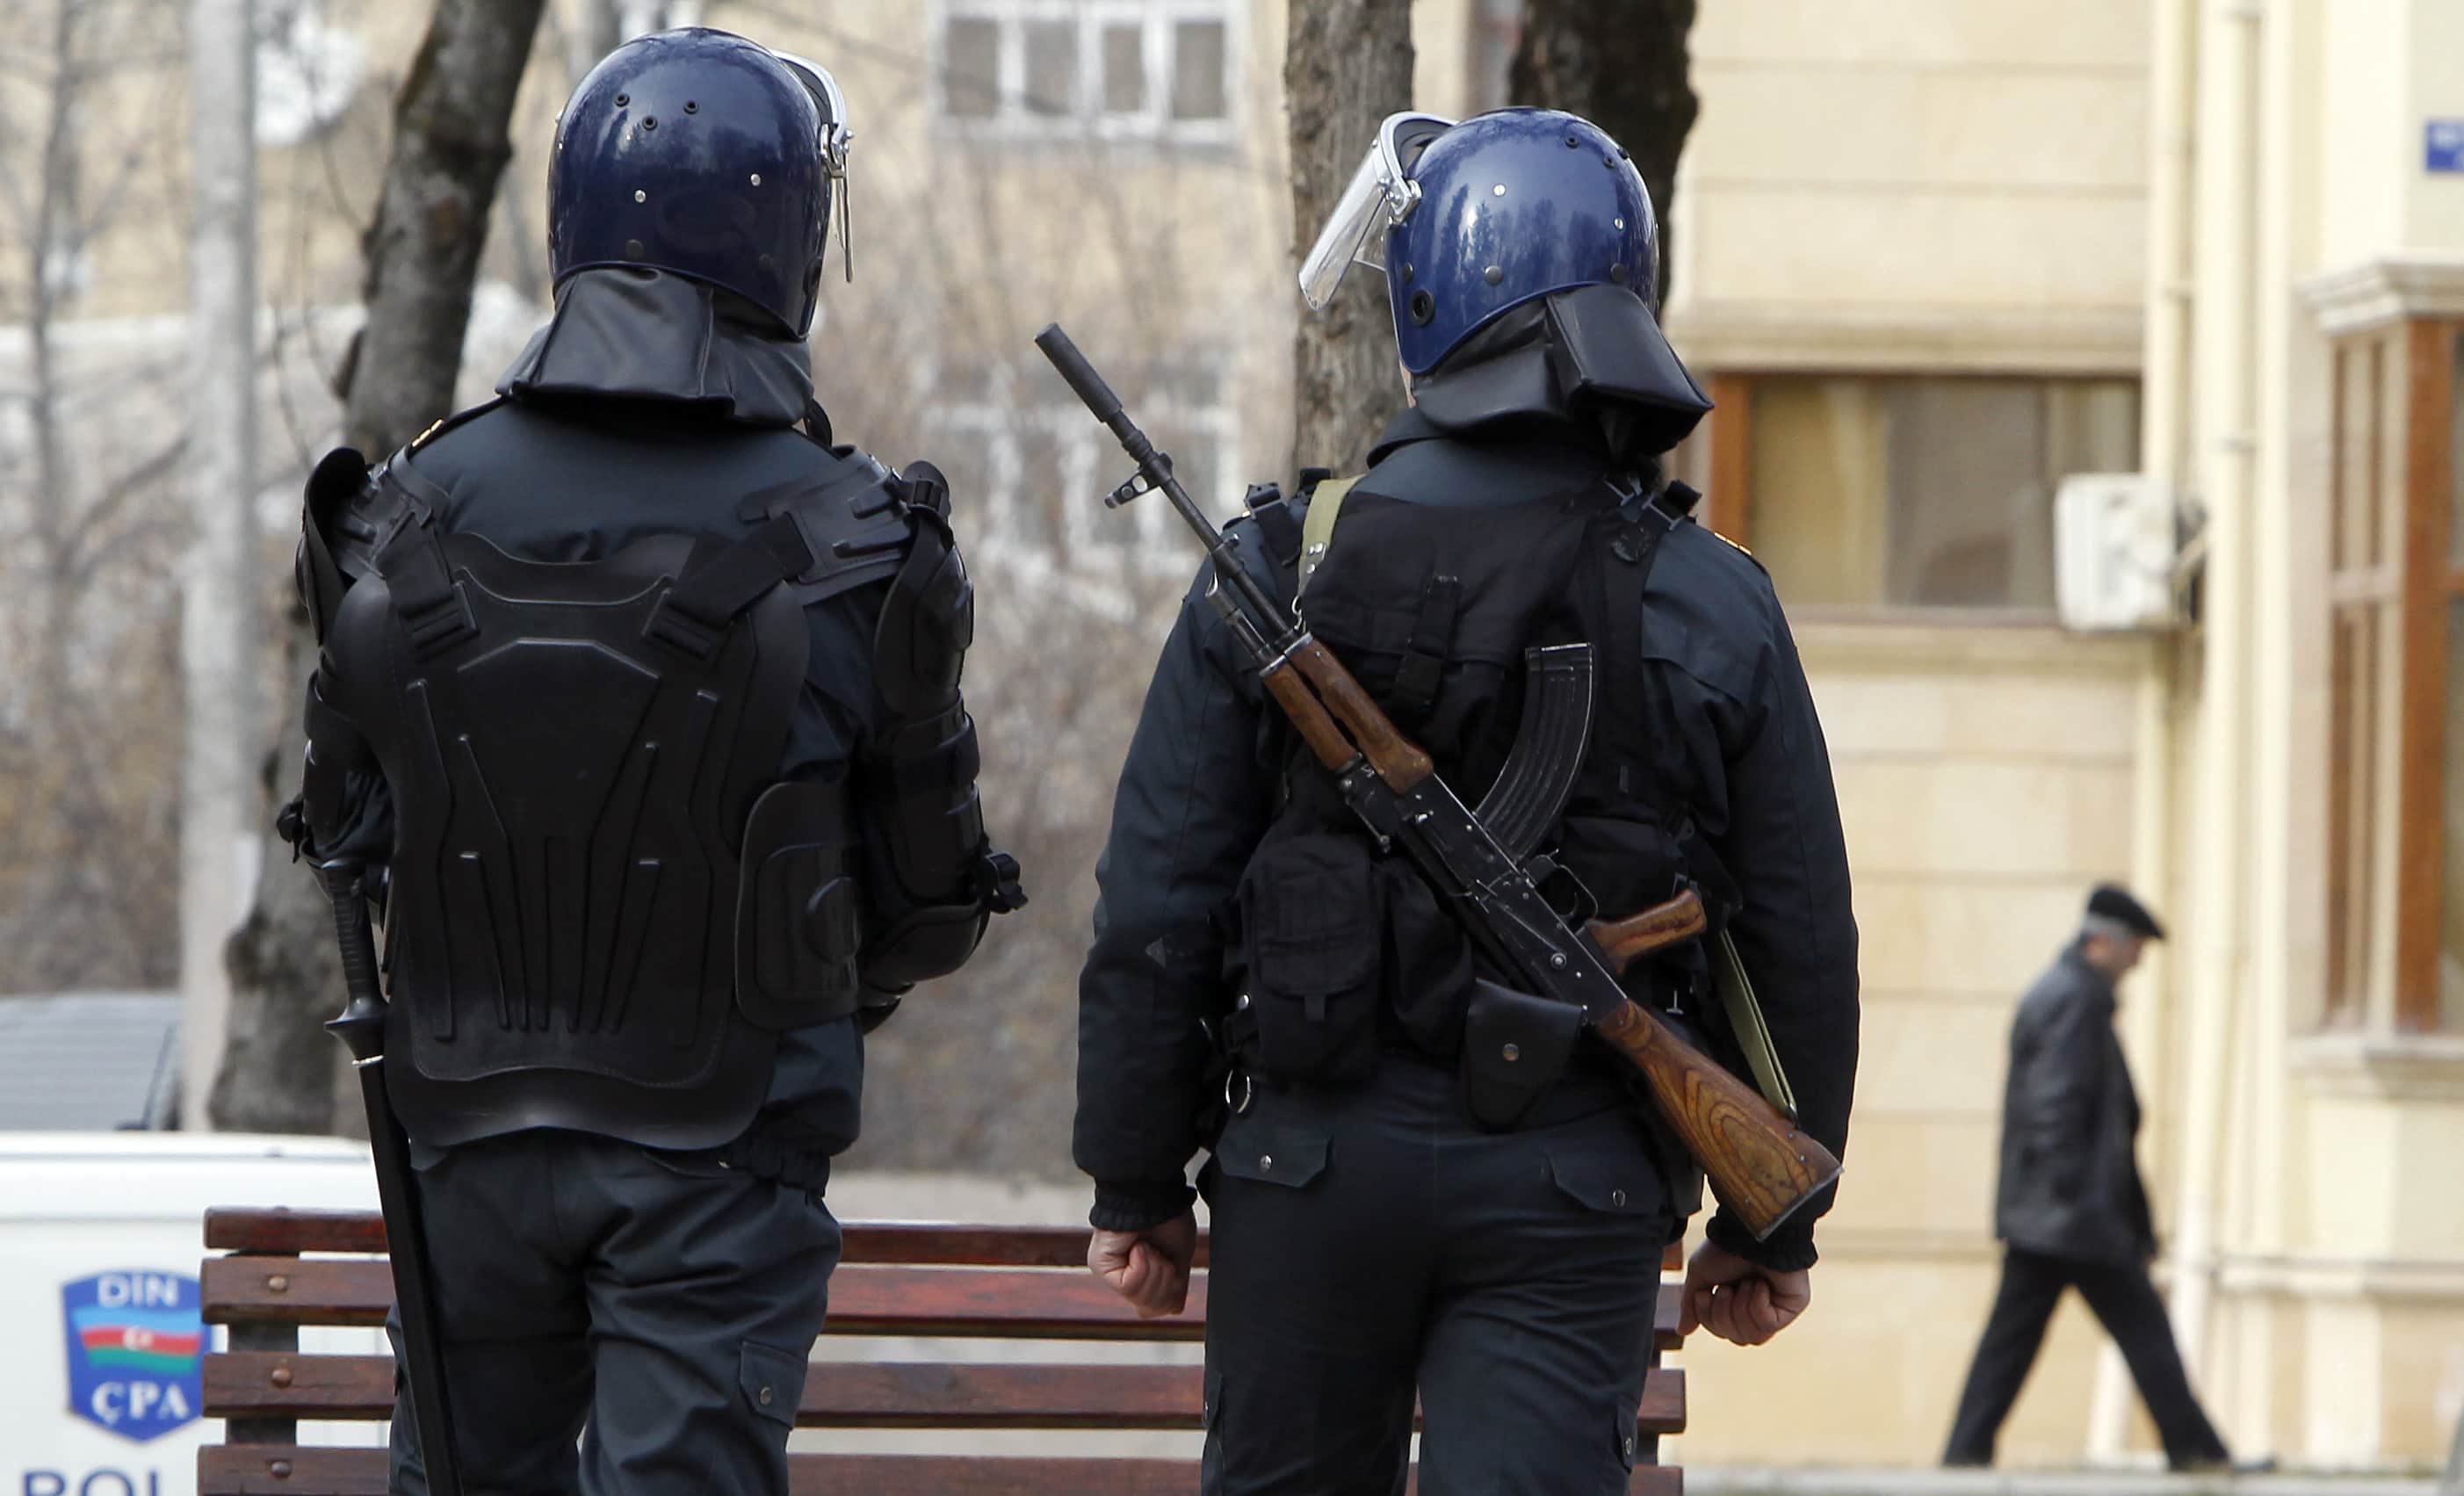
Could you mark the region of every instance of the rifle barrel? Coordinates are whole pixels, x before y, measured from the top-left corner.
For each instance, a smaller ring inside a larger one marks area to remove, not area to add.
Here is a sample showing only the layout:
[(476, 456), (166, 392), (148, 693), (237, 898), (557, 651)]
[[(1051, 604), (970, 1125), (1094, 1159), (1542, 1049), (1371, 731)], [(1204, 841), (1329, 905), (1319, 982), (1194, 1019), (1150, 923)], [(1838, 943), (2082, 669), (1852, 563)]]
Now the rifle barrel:
[(1186, 523), (1201, 539), (1219, 581), (1228, 580), (1243, 605), (1278, 641), (1258, 657), (1263, 661), (1284, 651), (1297, 639), (1297, 625), (1289, 610), (1265, 591), (1238, 557), (1236, 546), (1218, 528), (1177, 478), (1170, 456), (1160, 451), (1126, 411), (1120, 399), (1058, 322), (1035, 336), (1035, 343), (1099, 422), (1108, 428), (1138, 466), (1139, 474), (1151, 488), (1160, 491)]

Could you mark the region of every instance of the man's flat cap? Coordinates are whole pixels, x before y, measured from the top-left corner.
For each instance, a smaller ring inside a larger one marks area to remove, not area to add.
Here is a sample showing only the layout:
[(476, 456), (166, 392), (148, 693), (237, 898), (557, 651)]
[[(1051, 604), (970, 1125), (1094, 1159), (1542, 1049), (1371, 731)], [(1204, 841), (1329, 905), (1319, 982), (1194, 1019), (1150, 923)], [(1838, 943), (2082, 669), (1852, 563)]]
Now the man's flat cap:
[(2119, 923), (2144, 938), (2161, 940), (2166, 939), (2166, 932), (2155, 916), (2126, 890), (2115, 884), (2102, 884), (2094, 889), (2087, 902), (2087, 914)]

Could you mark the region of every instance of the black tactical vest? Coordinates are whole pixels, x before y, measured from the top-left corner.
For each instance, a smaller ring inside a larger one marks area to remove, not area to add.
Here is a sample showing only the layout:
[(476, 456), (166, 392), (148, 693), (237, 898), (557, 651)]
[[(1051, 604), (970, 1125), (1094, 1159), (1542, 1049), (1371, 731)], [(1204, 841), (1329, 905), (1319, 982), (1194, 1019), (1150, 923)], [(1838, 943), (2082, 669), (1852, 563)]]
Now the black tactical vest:
[[(1653, 714), (1663, 711), (1642, 659), (1642, 596), (1659, 542), (1691, 497), (1688, 490), (1644, 504), (1603, 482), (1514, 504), (1436, 508), (1372, 492), (1351, 492), (1298, 600), (1310, 631), (1338, 655), (1469, 804), (1485, 794), (1513, 748), (1523, 704), (1528, 648), (1588, 641), (1599, 684), (1591, 737), (1573, 797), (1544, 845), (1607, 915), (1618, 917), (1670, 897), (1688, 876), (1702, 882), (1718, 920), (1722, 881), (1679, 796)], [(1265, 1073), (1309, 1080), (1355, 1080), (1373, 1067), (1380, 1037), (1442, 1059), (1458, 1052), (1474, 957), (1463, 935), (1405, 860), (1376, 854), (1314, 758), (1295, 744), (1286, 759), (1287, 803), (1244, 872), (1239, 911), (1246, 1000), (1227, 1030)], [(1701, 985), (1708, 973), (1698, 946), (1690, 943), (1625, 974), (1630, 992), (1659, 1005)]]
[[(474, 536), (438, 533), (429, 488), (401, 454), (377, 475), (395, 500), (364, 572), (339, 599), (319, 676), (380, 759), (396, 813), (386, 927), (388, 1088), (410, 1135), (440, 1147), (536, 1126), (580, 1129), (661, 1148), (715, 1148), (741, 1134), (765, 1094), (778, 1032), (845, 1017), (857, 1005), (855, 839), (840, 785), (780, 781), (790, 718), (803, 686), (809, 636), (800, 598), (814, 592), (815, 552), (795, 515), (779, 513), (742, 539), (664, 535), (585, 564), (524, 561)], [(876, 579), (878, 561), (838, 563), (836, 585)]]

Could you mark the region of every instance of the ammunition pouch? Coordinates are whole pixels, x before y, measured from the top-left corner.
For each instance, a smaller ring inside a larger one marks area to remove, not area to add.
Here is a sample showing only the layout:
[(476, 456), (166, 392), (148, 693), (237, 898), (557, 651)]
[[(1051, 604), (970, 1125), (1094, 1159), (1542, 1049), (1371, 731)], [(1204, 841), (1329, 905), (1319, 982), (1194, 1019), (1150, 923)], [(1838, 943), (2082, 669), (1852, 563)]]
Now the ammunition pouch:
[(1355, 834), (1309, 831), (1268, 841), (1251, 860), (1240, 884), (1239, 900), (1247, 972), (1246, 989), (1226, 1023), (1225, 1038), (1250, 1071), (1278, 1082), (1351, 1083), (1373, 1074), (1378, 1056), (1385, 885), (1367, 842)]
[(764, 791), (753, 807), (745, 831), (737, 892), (737, 1006), (747, 1021), (765, 1029), (783, 1031), (831, 1022), (856, 1011), (859, 996), (857, 969), (861, 900), (852, 866), (856, 844), (843, 789), (822, 782), (781, 782)]
[(1581, 1032), (1582, 1010), (1573, 1004), (1504, 987), (1484, 979), (1475, 981), (1464, 1018), (1461, 1072), (1467, 1111), (1484, 1127), (1502, 1130), (1513, 1127), (1564, 1074)]

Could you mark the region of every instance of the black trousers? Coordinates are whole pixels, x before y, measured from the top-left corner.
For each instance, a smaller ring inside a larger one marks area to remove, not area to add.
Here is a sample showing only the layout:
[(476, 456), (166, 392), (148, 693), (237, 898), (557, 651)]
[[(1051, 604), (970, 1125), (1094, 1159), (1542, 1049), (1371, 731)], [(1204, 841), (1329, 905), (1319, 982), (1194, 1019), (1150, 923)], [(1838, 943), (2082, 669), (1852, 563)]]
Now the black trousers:
[(2227, 1460), (2227, 1450), (2189, 1387), (2166, 1309), (2144, 1267), (2107, 1265), (2048, 1256), (2013, 1247), (2007, 1250), (1998, 1292), (1963, 1392), (1945, 1457), (1945, 1463), (1983, 1465), (1992, 1463), (1997, 1434), (2036, 1355), (2050, 1319), (2065, 1287), (2076, 1287), (2121, 1351), (2158, 1429), (2170, 1464), (2176, 1468)]
[[(467, 1496), (786, 1496), (785, 1447), (825, 1308), (825, 1279), (840, 1255), (841, 1232), (818, 1195), (728, 1169), (706, 1155), (664, 1154), (581, 1133), (533, 1131), (453, 1149), (421, 1166), (420, 1189), (443, 1336), (448, 1391)], [(407, 1404), (398, 1398), (389, 1489), (396, 1496), (428, 1496)]]
[(1367, 1086), (1344, 1091), (1265, 1091), (1223, 1132), (1205, 1179), (1212, 1208), (1203, 1488), (1204, 1496), (1400, 1496), (1406, 1485), (1416, 1392), (1424, 1415), (1419, 1489), (1425, 1496), (1511, 1493), (1602, 1496), (1625, 1492), (1638, 1453), (1637, 1416), (1659, 1286), (1659, 1257), (1674, 1223), (1639, 1122), (1621, 1088), (1595, 1081), (1597, 1105), (1557, 1123), (1507, 1133), (1486, 1133), (1464, 1116), (1452, 1072), (1392, 1057)]

